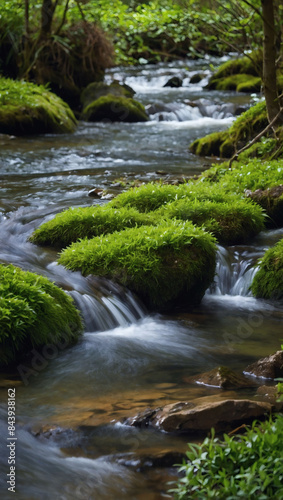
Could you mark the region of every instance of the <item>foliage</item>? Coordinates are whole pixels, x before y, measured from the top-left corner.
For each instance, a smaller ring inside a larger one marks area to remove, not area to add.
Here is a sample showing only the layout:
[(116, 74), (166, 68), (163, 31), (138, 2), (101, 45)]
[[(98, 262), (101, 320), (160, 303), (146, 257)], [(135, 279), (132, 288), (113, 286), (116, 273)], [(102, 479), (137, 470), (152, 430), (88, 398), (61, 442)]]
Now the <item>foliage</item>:
[(190, 444), (186, 462), (178, 470), (185, 475), (179, 480), (175, 489), (175, 498), (179, 500), (187, 498), (201, 499), (214, 498), (229, 500), (237, 500), (241, 498), (252, 500), (267, 500), (271, 498), (283, 498), (283, 471), (282, 450), (283, 428), (283, 415), (278, 415), (274, 421), (270, 420), (262, 424), (254, 423), (244, 436), (231, 436), (225, 435), (223, 440), (214, 437), (214, 432), (211, 438), (206, 438), (201, 445)]
[(33, 347), (41, 346), (59, 341), (63, 338), (70, 343), (75, 342), (82, 330), (82, 326), (79, 314), (75, 308), (71, 298), (47, 279), (30, 272), (26, 272), (12, 265), (0, 265), (0, 366), (16, 361), (28, 354)]
[(231, 245), (241, 243), (254, 236), (264, 229), (264, 216), (260, 207), (252, 203), (247, 202), (250, 200), (237, 200), (224, 203), (209, 200), (201, 201), (199, 200), (181, 199), (168, 204), (160, 209), (157, 213), (166, 218), (175, 218), (183, 220), (189, 220), (194, 224), (201, 226), (207, 231), (211, 232), (216, 238), (220, 244)]
[(0, 133), (4, 133), (17, 135), (43, 133), (58, 133), (73, 132), (76, 126), (76, 120), (69, 106), (65, 103), (57, 96), (49, 91), (43, 86), (38, 86), (34, 84), (21, 81), (14, 81), (10, 79), (0, 78)]
[(62, 252), (59, 259), (59, 263), (72, 270), (81, 270), (83, 275), (94, 274), (116, 280), (137, 293), (150, 308), (165, 310), (186, 304), (186, 307), (200, 301), (206, 289), (213, 279), (215, 267), (215, 244), (212, 236), (188, 222), (172, 221), (166, 221), (156, 226), (144, 226), (130, 229), (94, 238), (90, 240), (85, 239), (73, 244)]
[(283, 296), (283, 238), (273, 247), (266, 251), (263, 257), (258, 263), (259, 269), (254, 278), (251, 286), (251, 290), (254, 295), (261, 298), (281, 299)]
[(71, 208), (63, 212), (56, 215), (52, 220), (48, 221), (35, 230), (30, 239), (33, 243), (44, 245), (51, 245), (62, 248), (82, 238), (93, 238), (93, 237), (122, 230), (129, 227), (137, 227), (143, 225), (157, 224), (158, 218), (151, 214), (142, 214), (133, 208), (127, 208), (115, 209), (108, 205), (103, 207), (97, 206), (79, 208)]

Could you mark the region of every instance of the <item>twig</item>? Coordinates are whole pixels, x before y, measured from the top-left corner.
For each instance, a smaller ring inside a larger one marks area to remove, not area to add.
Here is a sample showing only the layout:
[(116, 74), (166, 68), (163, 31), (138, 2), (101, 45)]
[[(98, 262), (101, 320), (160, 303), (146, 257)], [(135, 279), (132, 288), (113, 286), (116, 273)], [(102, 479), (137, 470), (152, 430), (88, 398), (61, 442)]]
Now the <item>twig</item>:
[(238, 158), (239, 154), (243, 152), (253, 145), (254, 144), (263, 136), (264, 136), (267, 131), (271, 128), (272, 128), (280, 116), (283, 110), (281, 107), (278, 113), (272, 120), (265, 129), (260, 132), (256, 137), (242, 148), (233, 155), (229, 162), (229, 169), (231, 169), (232, 164), (234, 160)]

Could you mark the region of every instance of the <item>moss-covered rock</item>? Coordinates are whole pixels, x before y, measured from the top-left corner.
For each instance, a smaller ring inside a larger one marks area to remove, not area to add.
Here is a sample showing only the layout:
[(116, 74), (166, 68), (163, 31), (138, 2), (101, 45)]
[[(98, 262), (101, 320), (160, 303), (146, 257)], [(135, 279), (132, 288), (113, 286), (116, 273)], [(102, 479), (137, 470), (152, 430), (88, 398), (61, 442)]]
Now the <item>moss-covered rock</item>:
[(283, 238), (273, 247), (267, 250), (265, 254), (259, 263), (259, 269), (254, 277), (251, 287), (252, 294), (258, 298), (275, 299), (281, 299), (283, 296)]
[(83, 109), (96, 100), (103, 96), (106, 96), (110, 94), (117, 97), (121, 97), (132, 98), (136, 92), (132, 88), (125, 84), (121, 85), (118, 81), (114, 81), (109, 85), (104, 82), (94, 82), (88, 85), (82, 92), (80, 97), (82, 105), (83, 105)]
[(100, 121), (123, 122), (144, 122), (150, 120), (143, 105), (134, 99), (123, 97), (119, 97), (109, 94), (109, 95), (101, 97), (90, 104), (83, 110), (82, 119), (89, 121)]
[(54, 345), (62, 340), (67, 344), (75, 343), (82, 330), (80, 315), (74, 306), (71, 298), (62, 290), (45, 278), (30, 272), (26, 272), (12, 265), (5, 266), (1, 264), (0, 269), (0, 367), (16, 362), (28, 355), (33, 348), (50, 344)]
[(73, 132), (76, 126), (76, 120), (71, 110), (67, 104), (57, 96), (46, 89), (45, 87), (21, 81), (15, 81), (8, 79), (0, 78), (0, 133), (15, 135), (35, 134), (44, 133), (68, 133)]
[(258, 189), (252, 192), (250, 190), (247, 194), (247, 196), (260, 205), (266, 212), (268, 216), (266, 220), (266, 227), (270, 228), (279, 227), (283, 226), (283, 184), (277, 186), (273, 186), (272, 188), (267, 188), (266, 190)]
[(239, 92), (260, 92), (261, 88), (261, 78), (252, 75), (244, 74), (235, 74), (237, 75), (224, 76), (226, 77), (216, 79), (216, 80), (210, 83), (209, 87), (212, 89), (223, 91), (231, 90)]
[(217, 156), (223, 158), (228, 158), (236, 151), (243, 147), (247, 142), (251, 140), (268, 125), (268, 121), (265, 102), (262, 101), (253, 106), (248, 110), (240, 115), (233, 123), (229, 129), (225, 131), (210, 134), (200, 139), (195, 140), (190, 146), (190, 151), (201, 156)]
[(264, 216), (261, 208), (255, 204), (251, 203), (247, 203), (247, 200), (237, 200), (224, 203), (207, 200), (199, 200), (181, 199), (166, 205), (160, 209), (157, 213), (164, 217), (191, 221), (196, 225), (201, 226), (207, 231), (211, 232), (216, 238), (220, 244), (231, 245), (242, 243), (253, 237), (264, 229)]
[(41, 245), (49, 245), (62, 248), (82, 238), (91, 238), (116, 231), (120, 231), (126, 228), (154, 224), (159, 220), (152, 214), (144, 214), (139, 212), (133, 208), (127, 208), (115, 209), (108, 205), (106, 206), (94, 206), (79, 208), (71, 208), (63, 212), (56, 215), (52, 220), (48, 221), (35, 230), (30, 238), (31, 242)]
[(188, 308), (195, 304), (199, 303), (207, 288), (213, 280), (215, 269), (215, 253), (216, 249), (213, 236), (187, 222), (171, 221), (162, 223), (157, 226), (144, 226), (137, 228), (133, 228), (88, 240), (83, 240), (73, 244), (62, 252), (58, 263), (65, 265), (68, 269), (81, 271), (83, 275), (93, 274), (113, 279), (137, 293), (150, 309), (162, 311), (168, 311), (177, 308)]
[(212, 89), (216, 89), (219, 81), (228, 77), (232, 75), (247, 75), (256, 77), (260, 77), (262, 69), (262, 51), (255, 51), (249, 57), (245, 56), (240, 58), (234, 59), (227, 61), (220, 65), (218, 69), (214, 72), (208, 83), (207, 88)]

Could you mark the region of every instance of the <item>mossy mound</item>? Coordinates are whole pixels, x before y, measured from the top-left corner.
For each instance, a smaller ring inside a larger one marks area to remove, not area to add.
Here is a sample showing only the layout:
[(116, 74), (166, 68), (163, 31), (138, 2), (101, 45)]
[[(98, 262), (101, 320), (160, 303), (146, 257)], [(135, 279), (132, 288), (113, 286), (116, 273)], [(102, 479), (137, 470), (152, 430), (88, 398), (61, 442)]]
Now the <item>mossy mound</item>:
[(200, 302), (207, 288), (213, 280), (215, 269), (215, 258), (216, 248), (213, 237), (209, 234), (187, 222), (172, 221), (162, 223), (157, 226), (144, 226), (137, 228), (133, 228), (88, 240), (83, 240), (73, 244), (62, 252), (58, 262), (72, 270), (80, 270), (83, 275), (93, 274), (113, 279), (137, 293), (147, 306), (151, 309), (161, 311), (168, 311), (177, 308), (188, 308)]
[(194, 141), (190, 146), (190, 151), (201, 156), (215, 156), (223, 158), (228, 158), (234, 154), (238, 150), (243, 147), (246, 143), (252, 139), (262, 130), (268, 125), (268, 121), (265, 102), (261, 101), (242, 114), (236, 119), (228, 130), (220, 132), (213, 133)]
[(71, 208), (63, 212), (56, 215), (54, 219), (48, 221), (35, 230), (30, 238), (31, 242), (41, 245), (51, 245), (59, 248), (63, 248), (76, 241), (82, 238), (91, 238), (116, 231), (120, 231), (126, 228), (154, 224), (158, 221), (153, 214), (143, 214), (132, 208), (124, 208), (118, 209), (112, 208), (108, 205), (106, 206), (95, 206), (79, 208)]
[(215, 165), (203, 173), (195, 186), (201, 185), (202, 189), (204, 184), (206, 185), (210, 184), (214, 191), (216, 183), (218, 189), (224, 193), (233, 193), (247, 196), (262, 207), (266, 213), (265, 222), (265, 227), (274, 227), (283, 226), (283, 188), (282, 184), (283, 178), (283, 160), (261, 161), (263, 160), (254, 159), (247, 162), (238, 161), (233, 164), (233, 168), (229, 169), (228, 164)]
[(81, 320), (78, 312), (74, 306), (72, 300), (67, 294), (52, 283), (46, 278), (30, 272), (26, 272), (12, 265), (5, 266), (1, 264), (0, 269), (0, 367), (16, 362), (28, 355), (33, 348), (50, 344), (54, 345), (62, 340), (70, 344), (75, 343), (82, 330)]
[(109, 95), (101, 97), (90, 104), (83, 110), (82, 119), (89, 121), (132, 122), (144, 122), (150, 120), (143, 105), (137, 101), (131, 98), (119, 97), (109, 94)]
[(273, 247), (267, 250), (265, 254), (259, 263), (259, 270), (254, 277), (251, 287), (252, 294), (258, 298), (273, 299), (283, 299), (283, 238)]
[(135, 93), (133, 89), (125, 84), (123, 85), (116, 81), (114, 81), (109, 85), (104, 82), (94, 82), (90, 84), (85, 88), (81, 94), (80, 99), (83, 106), (83, 109), (96, 100), (103, 96), (106, 96), (110, 94), (117, 97), (121, 97), (132, 98)]
[(218, 203), (235, 201), (236, 198), (240, 199), (241, 195), (235, 195), (224, 191), (216, 184), (212, 186), (209, 182), (190, 182), (182, 184), (178, 186), (172, 185), (166, 185), (158, 183), (151, 183), (138, 187), (132, 188), (125, 192), (120, 194), (113, 200), (109, 204), (109, 206), (117, 208), (126, 207), (132, 207), (141, 212), (149, 212), (154, 211), (167, 204), (177, 200), (187, 199), (192, 201), (197, 200), (203, 201), (208, 200), (214, 201)]
[(209, 85), (210, 89), (213, 89), (223, 91), (232, 90), (230, 91), (245, 92), (260, 92), (261, 88), (261, 78), (246, 74), (238, 74), (236, 75), (232, 75), (221, 78), (219, 78)]
[(45, 87), (21, 81), (14, 81), (10, 79), (0, 78), (0, 133), (15, 135), (20, 135), (46, 133), (69, 133), (74, 131), (76, 126), (76, 120), (69, 106), (60, 98), (46, 89)]
[[(250, 57), (245, 56), (240, 58), (230, 60), (220, 65), (218, 69), (214, 72), (208, 83), (207, 88), (210, 89), (217, 89), (220, 82), (229, 77), (233, 75), (233, 76), (244, 75), (248, 79), (255, 77), (260, 77), (262, 69), (262, 51), (257, 51), (252, 53)], [(229, 90), (227, 89), (218, 89), (221, 90)]]
[(197, 226), (201, 226), (207, 231), (211, 232), (216, 238), (220, 244), (227, 245), (232, 245), (242, 243), (253, 237), (264, 229), (264, 216), (261, 208), (255, 204), (246, 202), (248, 200), (238, 200), (227, 203), (220, 203), (208, 200), (205, 201), (181, 199), (173, 202), (161, 208), (158, 212), (161, 216), (168, 218), (173, 218), (190, 221)]

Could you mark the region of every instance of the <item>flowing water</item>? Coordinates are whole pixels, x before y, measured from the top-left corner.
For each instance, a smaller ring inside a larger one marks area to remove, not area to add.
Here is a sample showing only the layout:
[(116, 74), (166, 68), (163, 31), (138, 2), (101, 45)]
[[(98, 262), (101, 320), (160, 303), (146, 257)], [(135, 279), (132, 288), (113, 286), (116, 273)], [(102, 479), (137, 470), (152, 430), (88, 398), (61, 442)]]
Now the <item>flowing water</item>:
[[(21, 381), (3, 374), (0, 379), (1, 403), (0, 409), (1, 445), (1, 498), (8, 499), (11, 493), (7, 491), (7, 387), (16, 387), (17, 434), (16, 451), (16, 498), (21, 500), (78, 499), (136, 500), (171, 498), (166, 484), (175, 472), (159, 467), (151, 467), (150, 457), (142, 468), (139, 464), (140, 456), (151, 456), (166, 451), (185, 451), (188, 438), (123, 425), (123, 418), (132, 415), (145, 408), (218, 393), (217, 389), (188, 385), (187, 377), (223, 364), (240, 371), (251, 362), (278, 349), (282, 338), (282, 304), (255, 299), (248, 293), (255, 263), (265, 250), (283, 236), (283, 230), (263, 232), (248, 245), (219, 249), (217, 271), (214, 285), (207, 292), (200, 306), (192, 312), (169, 316), (148, 314), (143, 305), (128, 291), (106, 280), (95, 278), (82, 278), (79, 273), (71, 273), (56, 264), (56, 251), (31, 245), (27, 240), (33, 229), (67, 207), (103, 204), (107, 201), (88, 197), (88, 193), (93, 187), (106, 188), (117, 194), (122, 186), (115, 180), (146, 181), (161, 178), (169, 180), (201, 173), (211, 162), (189, 154), (188, 146), (192, 140), (209, 132), (228, 128), (234, 115), (250, 103), (250, 96), (221, 92), (208, 92), (204, 89), (209, 73), (209, 61), (202, 61), (123, 69), (115, 68), (108, 73), (107, 80), (117, 79), (130, 85), (136, 90), (136, 98), (146, 105), (151, 119), (148, 123), (127, 124), (81, 123), (74, 135), (19, 138), (0, 137), (0, 261), (10, 263), (46, 276), (67, 290), (71, 294), (84, 317), (86, 331), (77, 345), (69, 350), (58, 345), (48, 346), (34, 353), (32, 371), (20, 366)], [(162, 87), (174, 74), (185, 79), (182, 88)], [(190, 78), (199, 71), (203, 77), (199, 84), (190, 84)], [(253, 392), (245, 391), (243, 395), (253, 397)]]

